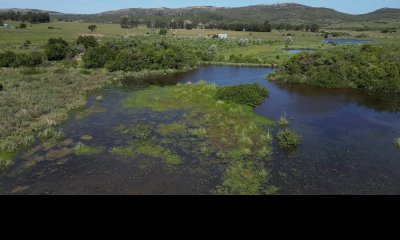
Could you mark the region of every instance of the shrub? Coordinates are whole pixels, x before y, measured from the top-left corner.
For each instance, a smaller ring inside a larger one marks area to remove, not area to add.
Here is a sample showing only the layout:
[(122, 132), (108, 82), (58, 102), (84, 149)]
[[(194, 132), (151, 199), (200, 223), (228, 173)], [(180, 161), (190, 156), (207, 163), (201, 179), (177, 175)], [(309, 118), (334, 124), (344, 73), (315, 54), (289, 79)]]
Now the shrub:
[(299, 145), (301, 141), (301, 138), (297, 133), (290, 129), (286, 129), (284, 130), (280, 130), (277, 135), (278, 143), (280, 147), (285, 148), (291, 148), (295, 147)]
[(232, 86), (224, 87), (220, 87), (217, 91), (216, 95), (216, 99), (219, 100), (241, 104), (245, 104), (253, 107), (262, 103), (264, 98), (268, 96), (268, 90), (262, 87), (258, 84), (243, 84), (241, 85)]
[(12, 67), (15, 62), (17, 58), (16, 54), (12, 51), (7, 51), (3, 53), (0, 53), (0, 67)]
[(98, 46), (98, 43), (95, 37), (91, 36), (79, 36), (77, 40), (76, 39), (76, 44), (79, 45), (83, 45), (86, 49)]
[(304, 83), (318, 87), (333, 88), (358, 88), (371, 93), (400, 93), (400, 61), (397, 60), (400, 58), (400, 47), (393, 45), (387, 45), (381, 46), (368, 44), (359, 46), (346, 46), (313, 52), (306, 52), (293, 56), (285, 62), (279, 70), (277, 77), (278, 83), (289, 84)]
[(42, 64), (43, 60), (43, 56), (42, 53), (38, 52), (29, 52), (31, 53), (26, 53), (18, 54), (16, 60), (14, 64), (14, 67), (18, 67), (22, 66), (29, 67), (34, 67), (39, 65)]
[(135, 72), (140, 71), (142, 70), (140, 60), (140, 56), (128, 50), (123, 50), (119, 52), (118, 52), (115, 57), (112, 61), (108, 61), (106, 65), (104, 66), (110, 71), (119, 71), (117, 70), (124, 71), (131, 71)]
[(167, 30), (165, 29), (160, 29), (159, 34), (162, 35), (167, 35)]
[(105, 46), (97, 46), (99, 47), (90, 48), (85, 54), (83, 58), (85, 68), (103, 68), (107, 62), (113, 60), (115, 56), (115, 51)]
[(55, 39), (51, 38), (53, 39), (49, 39), (47, 44), (45, 47), (45, 52), (48, 60), (51, 61), (56, 61), (65, 59), (69, 55), (73, 52), (72, 51), (67, 42), (61, 38)]

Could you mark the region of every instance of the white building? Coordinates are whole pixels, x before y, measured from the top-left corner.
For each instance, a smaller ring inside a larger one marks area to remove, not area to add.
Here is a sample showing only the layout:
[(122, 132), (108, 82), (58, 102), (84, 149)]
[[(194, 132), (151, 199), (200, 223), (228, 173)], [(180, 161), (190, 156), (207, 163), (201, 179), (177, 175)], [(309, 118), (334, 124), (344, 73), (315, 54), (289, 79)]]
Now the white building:
[(228, 34), (217, 34), (218, 39), (227, 39), (228, 38)]
[(8, 24), (2, 24), (4, 25), (0, 25), (0, 28), (10, 28), (10, 25)]

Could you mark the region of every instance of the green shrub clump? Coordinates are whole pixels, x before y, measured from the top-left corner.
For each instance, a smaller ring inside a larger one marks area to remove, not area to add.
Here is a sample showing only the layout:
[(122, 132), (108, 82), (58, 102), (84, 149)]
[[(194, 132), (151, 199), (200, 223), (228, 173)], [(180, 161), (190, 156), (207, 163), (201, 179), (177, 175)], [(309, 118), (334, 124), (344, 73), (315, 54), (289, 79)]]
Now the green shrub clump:
[(42, 64), (43, 58), (43, 56), (41, 52), (40, 52), (18, 53), (18, 54), (12, 51), (7, 51), (3, 53), (0, 53), (0, 67), (19, 67), (23, 66), (28, 67), (34, 67), (39, 65)]
[(98, 43), (95, 37), (91, 36), (79, 36), (77, 40), (76, 39), (76, 44), (78, 45), (82, 45), (87, 49), (98, 46)]
[(373, 94), (382, 93), (400, 93), (400, 47), (395, 45), (379, 45), (367, 44), (359, 46), (350, 46), (333, 48), (328, 50), (322, 50), (315, 52), (305, 52), (294, 56), (285, 62), (279, 70), (276, 79), (278, 83), (285, 84), (296, 84), (300, 83), (327, 88), (357, 88)]
[(218, 89), (215, 97), (218, 100), (240, 104), (248, 105), (253, 107), (261, 104), (264, 100), (269, 94), (268, 90), (262, 87), (258, 84), (241, 84), (243, 85), (230, 86), (226, 87), (222, 87)]
[(49, 39), (47, 44), (45, 47), (45, 52), (48, 60), (51, 61), (57, 61), (62, 60), (66, 58), (72, 54), (72, 49), (69, 45), (68, 42), (60, 38), (56, 39), (53, 38)]
[(279, 146), (286, 149), (295, 147), (299, 145), (301, 141), (301, 136), (300, 136), (294, 131), (290, 129), (283, 129), (285, 130), (280, 130), (277, 135), (278, 142)]

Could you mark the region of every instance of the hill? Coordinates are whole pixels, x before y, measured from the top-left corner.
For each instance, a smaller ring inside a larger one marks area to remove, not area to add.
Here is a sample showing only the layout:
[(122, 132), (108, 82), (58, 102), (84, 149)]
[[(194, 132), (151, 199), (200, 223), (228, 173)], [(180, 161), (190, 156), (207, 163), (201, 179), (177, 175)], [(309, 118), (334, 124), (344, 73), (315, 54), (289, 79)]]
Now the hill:
[[(327, 24), (341, 22), (348, 22), (372, 20), (374, 21), (386, 19), (400, 19), (400, 9), (383, 8), (367, 14), (357, 15), (346, 14), (329, 8), (319, 8), (311, 7), (299, 4), (290, 3), (286, 4), (258, 5), (232, 8), (205, 6), (197, 7), (175, 8), (133, 8), (110, 11), (96, 14), (65, 14), (57, 12), (50, 12), (52, 19), (61, 19), (71, 21), (104, 22), (119, 23), (122, 17), (128, 17), (143, 20), (141, 21), (154, 20), (161, 20), (165, 21), (180, 20), (188, 20), (199, 23), (199, 22), (206, 23), (212, 22), (216, 23), (220, 22), (229, 23), (237, 22), (241, 23), (262, 22), (266, 20), (275, 23), (283, 22), (288, 23), (312, 23)], [(14, 11), (40, 11), (42, 10), (14, 9)]]

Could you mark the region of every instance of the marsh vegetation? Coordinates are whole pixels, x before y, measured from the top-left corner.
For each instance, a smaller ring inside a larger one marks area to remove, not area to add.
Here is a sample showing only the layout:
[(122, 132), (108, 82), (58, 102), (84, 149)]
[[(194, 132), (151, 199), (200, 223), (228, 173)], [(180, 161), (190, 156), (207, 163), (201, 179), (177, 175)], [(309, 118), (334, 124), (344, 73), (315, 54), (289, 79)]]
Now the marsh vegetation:
[[(397, 192), (395, 177), (388, 169), (400, 169), (391, 160), (381, 164), (383, 176), (372, 175), (367, 186), (361, 184), (355, 169), (370, 170), (372, 161), (363, 153), (374, 147), (370, 158), (392, 160), (396, 158), (393, 147), (400, 148), (400, 140), (393, 135), (397, 133), (399, 99), (394, 96), (389, 102), (351, 92), (331, 92), (328, 88), (343, 88), (358, 89), (374, 95), (387, 95), (400, 93), (399, 51), (396, 32), (358, 32), (324, 29), (306, 24), (279, 26), (268, 22), (244, 26), (255, 31), (227, 31), (244, 27), (239, 24), (225, 25), (228, 39), (212, 38), (221, 31), (214, 29), (198, 29), (174, 31), (138, 26), (133, 22), (128, 22), (128, 28), (121, 30), (119, 24), (97, 24), (53, 22), (28, 26), (17, 33), (12, 29), (1, 29), (0, 50), (0, 168), (11, 175), (6, 177), (13, 193), (27, 192), (36, 189), (27, 187), (43, 180), (56, 189), (61, 180), (70, 181), (56, 171), (61, 169), (71, 176), (78, 172), (85, 176), (92, 174), (92, 169), (98, 169), (96, 181), (79, 176), (82, 181), (71, 182), (71, 187), (86, 183), (97, 188), (101, 184), (117, 191), (131, 184), (139, 189), (143, 186), (165, 193), (172, 191), (168, 186), (182, 187), (182, 193), (229, 194), (257, 194), (326, 192), (357, 191), (376, 192), (383, 188), (389, 192)], [(280, 86), (261, 80), (260, 76), (275, 69), (223, 67), (198, 67), (203, 64), (242, 66), (279, 66), (278, 72), (273, 77)], [(343, 47), (340, 37), (346, 37), (352, 43), (364, 43), (361, 39), (374, 40), (370, 43)], [(158, 85), (168, 85), (168, 78), (178, 78), (171, 86), (154, 86), (146, 80), (155, 79)], [(320, 91), (305, 87), (300, 84), (326, 88)], [(15, 186), (21, 179), (28, 182), (31, 177), (32, 182)], [(321, 183), (319, 176), (326, 176), (325, 185)], [(29, 176), (15, 181), (14, 176)], [(382, 184), (379, 179), (391, 179)], [(210, 69), (205, 75), (202, 69)], [(377, 188), (382, 185), (393, 187)]]

